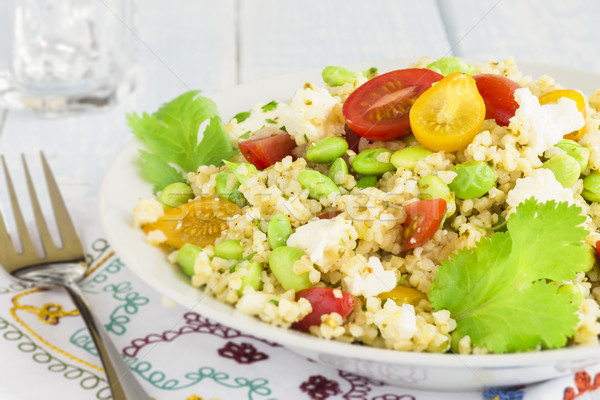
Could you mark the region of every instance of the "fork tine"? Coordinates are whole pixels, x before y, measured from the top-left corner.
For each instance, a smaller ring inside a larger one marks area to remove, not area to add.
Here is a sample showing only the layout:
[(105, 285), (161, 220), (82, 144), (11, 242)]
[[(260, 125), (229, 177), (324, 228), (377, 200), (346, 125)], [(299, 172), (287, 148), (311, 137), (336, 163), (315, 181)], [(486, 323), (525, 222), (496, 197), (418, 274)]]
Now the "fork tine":
[(23, 253), (37, 253), (22, 215), (16, 194), (12, 182), (4, 156), (1, 156), (3, 166), (6, 179), (6, 184), (8, 189), (11, 205), (15, 220), (22, 248), (23, 248)]
[(2, 213), (0, 211), (0, 243), (6, 243), (6, 247), (1, 250), (0, 255), (0, 264), (4, 264), (8, 265), (17, 255), (16, 251), (6, 227)]
[(80, 254), (84, 254), (82, 245), (80, 241), (57, 184), (43, 152), (40, 152), (40, 154), (49, 194), (54, 212), (55, 218), (62, 242), (62, 248), (65, 249), (77, 250)]
[(52, 255), (58, 250), (48, 230), (46, 222), (42, 212), (40, 206), (25, 157), (23, 153), (21, 156), (26, 178), (29, 194), (39, 235), (43, 245), (43, 249), (47, 257)]

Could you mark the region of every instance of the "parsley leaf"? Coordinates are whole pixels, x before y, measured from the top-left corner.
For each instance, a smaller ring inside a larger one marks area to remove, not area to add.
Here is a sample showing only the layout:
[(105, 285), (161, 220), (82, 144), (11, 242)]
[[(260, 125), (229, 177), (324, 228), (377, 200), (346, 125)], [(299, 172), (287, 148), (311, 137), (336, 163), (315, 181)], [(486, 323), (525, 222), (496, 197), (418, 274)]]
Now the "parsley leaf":
[(262, 111), (265, 112), (271, 111), (277, 108), (278, 104), (278, 102), (274, 100), (266, 104), (261, 107)]
[[(140, 152), (140, 162), (144, 177), (154, 184), (155, 193), (171, 183), (183, 181), (183, 173), (196, 171), (198, 166), (212, 164), (218, 166), (222, 164), (222, 159), (230, 158), (238, 152), (233, 147), (218, 115), (215, 103), (210, 99), (200, 96), (198, 91), (190, 91), (161, 106), (154, 114), (143, 113), (141, 116), (134, 113), (127, 116), (128, 124), (134, 134), (147, 148), (150, 152)], [(209, 119), (209, 123), (203, 135), (202, 141), (198, 144), (198, 132), (201, 124)]]
[(172, 183), (185, 181), (181, 173), (176, 169), (164, 161), (156, 155), (140, 149), (140, 164), (144, 178), (154, 183), (153, 191), (155, 194), (160, 191), (165, 187)]
[(474, 345), (487, 348), (495, 353), (522, 351), (534, 349), (539, 345), (549, 348), (564, 347), (568, 337), (573, 335), (578, 322), (577, 309), (566, 293), (557, 293), (558, 286), (551, 281), (573, 280), (578, 272), (586, 270), (589, 263), (589, 247), (584, 242), (588, 232), (580, 225), (585, 221), (580, 208), (563, 203), (547, 202), (539, 204), (532, 198), (518, 206), (508, 223), (506, 232), (495, 233), (491, 237), (482, 239), (474, 250), (463, 249), (441, 264), (428, 294), (434, 310), (448, 309), (457, 323), (457, 330), (460, 336), (469, 335)]
[(251, 113), (248, 111), (244, 112), (241, 112), (235, 115), (232, 119), (236, 119), (237, 123), (240, 123), (244, 121), (248, 118), (250, 117)]

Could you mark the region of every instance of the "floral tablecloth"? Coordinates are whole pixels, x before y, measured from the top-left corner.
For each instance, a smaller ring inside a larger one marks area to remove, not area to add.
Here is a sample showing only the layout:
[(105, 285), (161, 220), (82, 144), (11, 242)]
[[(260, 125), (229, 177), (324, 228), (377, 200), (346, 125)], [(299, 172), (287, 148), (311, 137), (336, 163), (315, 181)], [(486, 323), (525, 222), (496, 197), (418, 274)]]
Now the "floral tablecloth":
[[(523, 388), (488, 388), (483, 392), (439, 393), (392, 387), (363, 377), (324, 366), (290, 351), (279, 345), (209, 320), (201, 314), (178, 305), (148, 286), (124, 264), (105, 239), (92, 214), (83, 209), (74, 209), (72, 213), (84, 240), (89, 266), (89, 274), (81, 286), (87, 297), (136, 377), (155, 399), (200, 400), (239, 400), (427, 400), (440, 399), (483, 400), (550, 399), (563, 400), (596, 398), (600, 384), (600, 367), (570, 374), (564, 378)], [(25, 286), (2, 274), (0, 280), (0, 400), (60, 399), (65, 400), (107, 399), (111, 397), (92, 339), (67, 295), (59, 289), (48, 289)], [(420, 378), (409, 374), (405, 378), (407, 383)]]

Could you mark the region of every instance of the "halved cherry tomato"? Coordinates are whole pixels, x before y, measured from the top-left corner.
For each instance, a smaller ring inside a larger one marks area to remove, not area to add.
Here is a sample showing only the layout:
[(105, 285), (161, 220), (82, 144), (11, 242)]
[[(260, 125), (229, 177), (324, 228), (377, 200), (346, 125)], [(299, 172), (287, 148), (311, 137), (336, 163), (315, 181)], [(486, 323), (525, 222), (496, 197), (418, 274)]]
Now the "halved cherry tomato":
[(356, 89), (345, 101), (342, 111), (348, 125), (356, 134), (371, 140), (391, 140), (411, 133), (411, 129), (408, 115), (410, 109), (417, 98), (434, 83), (442, 79), (442, 75), (427, 69), (413, 68), (393, 71), (377, 76)]
[(237, 142), (243, 156), (251, 163), (259, 169), (264, 169), (272, 165), (281, 160), (288, 155), (292, 155), (292, 151), (296, 146), (295, 142), (288, 133), (281, 133), (273, 136), (249, 140)]
[(358, 148), (361, 137), (354, 132), (350, 128), (346, 123), (344, 126), (345, 134), (345, 138), (348, 144), (349, 150), (351, 150), (357, 153), (359, 152)]
[(513, 117), (519, 105), (514, 98), (514, 93), (516, 89), (521, 88), (519, 84), (503, 76), (492, 74), (480, 74), (473, 77), (477, 83), (477, 88), (485, 103), (486, 111), (485, 119), (494, 119), (498, 125), (505, 126), (509, 126), (509, 119)]
[[(577, 108), (583, 115), (584, 119), (586, 115), (585, 104), (585, 100), (582, 94), (574, 90), (564, 89), (556, 90), (545, 94), (539, 97), (540, 104), (552, 104), (557, 103), (559, 99), (565, 97), (570, 99), (576, 102)], [(576, 140), (580, 138), (583, 134), (583, 129), (564, 135), (564, 139)]]
[(422, 200), (411, 203), (403, 207), (406, 214), (406, 221), (403, 225), (403, 251), (413, 249), (428, 241), (439, 229), (446, 210), (446, 201), (442, 199), (434, 199), (430, 200)]
[(301, 320), (293, 324), (291, 328), (302, 331), (308, 332), (311, 325), (321, 325), (321, 316), (325, 314), (330, 314), (334, 312), (338, 313), (343, 319), (354, 309), (354, 300), (352, 295), (346, 292), (336, 289), (320, 287), (315, 287), (299, 291), (296, 295), (296, 299), (305, 298), (312, 304), (312, 312), (307, 315)]
[(472, 77), (463, 73), (457, 72), (447, 76), (435, 85), (423, 93), (415, 102), (410, 111), (410, 122), (413, 133), (418, 142), (430, 150), (439, 151), (457, 151), (465, 148), (479, 132), (485, 119), (485, 104), (477, 89), (475, 81)]
[(600, 257), (600, 240), (598, 240), (595, 245), (597, 254), (598, 254), (598, 257)]
[(202, 247), (211, 244), (220, 236), (222, 231), (227, 228), (227, 219), (232, 216), (240, 214), (241, 210), (234, 204), (227, 200), (219, 198), (201, 198), (167, 210), (162, 217), (153, 223), (144, 224), (142, 228), (145, 233), (155, 230), (159, 230), (163, 232), (167, 238), (165, 244), (178, 248), (182, 246), (186, 243), (190, 243)]

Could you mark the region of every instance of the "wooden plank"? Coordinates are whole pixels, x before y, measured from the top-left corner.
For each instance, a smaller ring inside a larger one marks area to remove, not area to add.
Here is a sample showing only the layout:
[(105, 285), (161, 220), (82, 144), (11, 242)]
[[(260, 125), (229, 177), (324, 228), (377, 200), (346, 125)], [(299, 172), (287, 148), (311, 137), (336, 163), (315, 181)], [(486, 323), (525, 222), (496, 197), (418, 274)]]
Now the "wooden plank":
[(405, 58), (416, 58), (427, 55), (435, 57), (447, 54), (449, 46), (435, 0), (414, 1), (384, 0), (369, 2), (357, 0), (289, 0), (285, 1), (269, 0), (240, 0), (240, 60), (240, 77), (243, 82), (301, 69), (373, 60)]
[(453, 1), (439, 1), (441, 13), (447, 27), (451, 43), (457, 55), (499, 59), (514, 56), (516, 60), (540, 62), (585, 69), (597, 69), (600, 62), (600, 53), (597, 48), (600, 41), (600, 30), (597, 25), (600, 12), (600, 2), (589, 0), (568, 2), (559, 0), (531, 0), (527, 1), (509, 0), (457, 0)]

